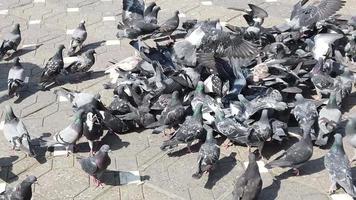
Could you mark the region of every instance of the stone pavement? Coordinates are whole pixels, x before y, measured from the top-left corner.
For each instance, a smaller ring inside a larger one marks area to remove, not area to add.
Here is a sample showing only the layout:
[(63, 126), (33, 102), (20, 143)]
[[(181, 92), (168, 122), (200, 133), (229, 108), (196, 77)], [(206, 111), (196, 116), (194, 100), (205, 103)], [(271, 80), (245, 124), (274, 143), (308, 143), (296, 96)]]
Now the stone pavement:
[[(163, 139), (161, 135), (152, 135), (149, 130), (139, 133), (132, 133), (118, 136), (108, 135), (103, 138), (103, 143), (109, 144), (113, 150), (111, 156), (112, 162), (106, 175), (106, 187), (97, 189), (90, 181), (88, 176), (81, 171), (75, 158), (88, 155), (88, 146), (84, 139), (80, 145), (80, 152), (68, 157), (54, 157), (48, 154), (42, 159), (27, 158), (22, 152), (12, 152), (1, 134), (0, 165), (0, 178), (11, 186), (30, 174), (38, 177), (38, 183), (34, 188), (34, 199), (44, 200), (79, 199), (127, 200), (186, 199), (200, 200), (211, 199), (230, 199), (234, 180), (242, 173), (247, 159), (247, 150), (243, 147), (234, 147), (228, 150), (223, 149), (216, 173), (198, 180), (190, 178), (194, 171), (197, 153), (184, 155), (185, 149), (169, 156), (160, 151), (159, 147)], [(68, 45), (71, 32), (83, 18), (87, 23), (88, 38), (85, 43), (88, 48), (96, 48), (97, 61), (94, 67), (95, 74), (91, 78), (64, 84), (66, 88), (100, 94), (107, 105), (110, 101), (112, 91), (103, 89), (102, 84), (108, 80), (103, 71), (111, 60), (120, 60), (134, 53), (127, 40), (119, 41), (115, 38), (117, 22), (121, 19), (121, 0), (0, 0), (0, 31), (1, 35), (9, 31), (13, 23), (20, 23), (23, 39), (19, 54), (29, 80), (28, 86), (22, 91), (24, 99), (6, 99), (6, 86), (8, 70), (11, 66), (11, 60), (0, 62), (0, 104), (1, 122), (4, 118), (3, 111), (4, 105), (11, 104), (16, 114), (22, 118), (34, 139), (48, 133), (52, 134), (67, 126), (71, 122), (72, 112), (69, 102), (60, 102), (51, 91), (38, 91), (35, 86), (41, 69), (48, 58), (54, 54), (56, 46), (60, 44)], [(327, 192), (329, 185), (328, 176), (323, 166), (323, 156), (326, 151), (316, 148), (313, 158), (303, 167), (301, 177), (292, 177), (290, 171), (279, 169), (263, 172), (263, 189), (260, 199), (318, 200), (329, 199)], [(283, 22), (289, 15), (292, 6), (296, 0), (221, 0), (208, 1), (190, 0), (158, 0), (157, 4), (161, 6), (160, 19), (165, 19), (173, 14), (173, 10), (181, 10), (181, 18), (213, 19), (217, 18), (233, 24), (244, 25), (240, 12), (226, 10), (229, 6), (246, 8), (248, 3), (254, 3), (266, 9), (270, 15), (264, 23), (268, 26)], [(139, 184), (123, 185), (119, 171), (139, 171), (143, 182)], [(347, 0), (347, 4), (340, 13), (348, 17), (356, 11), (355, 0)], [(356, 95), (351, 95), (345, 107), (345, 112), (352, 112), (352, 103), (356, 103)], [(351, 155), (351, 149), (346, 150)]]

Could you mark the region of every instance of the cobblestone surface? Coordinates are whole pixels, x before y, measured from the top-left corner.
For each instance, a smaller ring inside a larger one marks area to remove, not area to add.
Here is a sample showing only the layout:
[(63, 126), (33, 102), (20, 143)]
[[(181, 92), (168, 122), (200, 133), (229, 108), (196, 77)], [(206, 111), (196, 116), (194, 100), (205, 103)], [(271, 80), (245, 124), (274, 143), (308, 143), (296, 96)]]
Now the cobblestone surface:
[[(91, 199), (124, 200), (190, 199), (194, 200), (211, 199), (231, 199), (231, 193), (234, 181), (244, 170), (243, 163), (247, 161), (247, 150), (243, 147), (233, 147), (228, 150), (222, 149), (222, 154), (215, 173), (197, 180), (190, 178), (194, 172), (197, 152), (182, 156), (180, 152), (170, 156), (160, 151), (159, 146), (163, 140), (162, 136), (150, 134), (149, 129), (140, 133), (133, 133), (117, 136), (108, 135), (103, 138), (103, 142), (109, 144), (113, 150), (111, 156), (112, 162), (105, 176), (107, 181), (104, 188), (96, 188), (85, 173), (80, 170), (76, 157), (89, 155), (87, 143), (83, 140), (81, 146), (84, 150), (69, 157), (48, 157), (38, 160), (27, 158), (22, 152), (13, 152), (0, 134), (0, 168), (0, 178), (11, 186), (29, 175), (37, 175), (39, 184), (34, 187), (34, 199), (45, 200)], [(8, 71), (11, 66), (12, 60), (0, 62), (0, 119), (3, 120), (2, 110), (6, 104), (11, 104), (16, 114), (23, 119), (32, 137), (39, 137), (46, 133), (53, 134), (71, 123), (72, 111), (68, 102), (60, 102), (52, 91), (43, 92), (36, 89), (35, 85), (45, 61), (52, 56), (59, 44), (68, 45), (70, 37), (67, 33), (76, 27), (80, 20), (85, 19), (87, 23), (88, 37), (85, 46), (97, 49), (97, 61), (94, 67), (95, 77), (91, 79), (73, 83), (66, 83), (64, 87), (101, 94), (105, 103), (109, 103), (111, 91), (103, 90), (102, 83), (106, 82), (107, 77), (102, 73), (111, 59), (120, 60), (134, 54), (126, 39), (109, 47), (105, 41), (116, 40), (116, 25), (121, 17), (122, 2), (118, 0), (0, 0), (0, 35), (8, 32), (14, 23), (20, 23), (23, 39), (19, 53), (28, 78), (28, 86), (23, 89), (23, 99), (6, 99), (6, 83)], [(301, 176), (294, 178), (288, 170), (276, 169), (263, 174), (263, 189), (260, 199), (317, 200), (329, 199), (327, 192), (329, 185), (328, 176), (323, 166), (323, 156), (326, 151), (316, 148), (313, 157), (302, 169)], [(239, 25), (244, 25), (240, 12), (228, 10), (227, 7), (247, 7), (247, 3), (254, 3), (266, 9), (271, 14), (264, 23), (268, 26), (283, 22), (289, 15), (292, 6), (297, 0), (248, 0), (217, 0), (209, 1), (187, 0), (157, 0), (157, 4), (161, 6), (160, 19), (165, 19), (178, 9), (184, 14), (185, 18), (212, 19), (219, 18), (224, 21)], [(119, 171), (139, 171), (142, 180), (142, 184), (123, 185), (119, 177)], [(347, 0), (347, 5), (339, 12), (348, 17), (356, 11), (355, 0)], [(353, 112), (351, 104), (356, 102), (356, 95), (351, 95), (345, 106), (345, 112)], [(347, 147), (346, 151), (349, 155), (353, 152)]]

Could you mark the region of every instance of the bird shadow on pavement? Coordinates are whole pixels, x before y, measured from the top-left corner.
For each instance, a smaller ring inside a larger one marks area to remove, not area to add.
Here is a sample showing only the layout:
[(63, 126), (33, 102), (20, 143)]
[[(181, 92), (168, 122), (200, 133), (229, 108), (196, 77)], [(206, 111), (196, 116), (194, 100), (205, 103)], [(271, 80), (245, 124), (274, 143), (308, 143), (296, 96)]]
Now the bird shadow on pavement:
[(24, 47), (24, 48), (18, 50), (9, 56), (10, 57), (5, 58), (6, 61), (9, 61), (15, 58), (15, 57), (19, 57), (31, 52), (36, 50), (44, 44), (39, 44), (37, 45), (32, 46), (28, 47)]
[(20, 157), (16, 156), (10, 156), (8, 157), (4, 157), (0, 158), (0, 165), (1, 169), (0, 174), (0, 179), (1, 179), (6, 182), (8, 182), (10, 176), (11, 178), (11, 182), (18, 180), (18, 176), (16, 174), (12, 173), (13, 163)]
[(281, 185), (281, 180), (287, 178), (285, 177), (281, 177), (281, 175), (278, 176), (273, 179), (273, 180), (272, 184), (262, 189), (261, 193), (260, 194), (259, 199), (268, 200), (273, 200), (277, 198), (279, 189), (280, 189)]
[(216, 169), (210, 173), (209, 173), (207, 182), (206, 183), (204, 186), (204, 188), (208, 189), (212, 189), (216, 184), (219, 180), (220, 180), (232, 170), (236, 165), (236, 158), (235, 158), (237, 154), (234, 152), (229, 155), (221, 159), (217, 162)]
[(95, 42), (84, 45), (75, 55), (78, 55), (83, 53), (91, 49), (95, 49), (94, 50), (99, 47), (103, 45), (106, 41), (104, 40), (96, 42)]

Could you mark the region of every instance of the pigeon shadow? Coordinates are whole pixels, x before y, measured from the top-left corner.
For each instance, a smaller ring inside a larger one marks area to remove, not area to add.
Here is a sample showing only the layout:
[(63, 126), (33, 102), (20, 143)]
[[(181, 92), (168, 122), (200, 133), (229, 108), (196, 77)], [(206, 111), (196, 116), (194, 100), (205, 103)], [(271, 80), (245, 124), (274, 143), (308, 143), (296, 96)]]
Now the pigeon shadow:
[(281, 179), (285, 179), (278, 176), (273, 179), (273, 180), (272, 184), (267, 187), (263, 188), (259, 196), (259, 199), (264, 200), (273, 200), (277, 198), (279, 189), (280, 189), (281, 185)]
[(237, 154), (234, 152), (228, 156), (221, 159), (217, 162), (217, 166), (215, 170), (209, 173), (207, 182), (206, 183), (204, 186), (204, 188), (208, 189), (212, 189), (216, 184), (216, 183), (220, 180), (232, 170), (236, 165), (236, 158), (235, 158)]
[(12, 54), (4, 60), (9, 61), (15, 58), (15, 57), (19, 57), (31, 52), (36, 50), (44, 44), (39, 44), (34, 46), (28, 47), (27, 47), (20, 49)]
[(344, 112), (349, 112), (354, 106), (354, 104), (356, 96), (356, 91), (355, 91), (350, 94), (344, 99), (343, 99), (341, 108), (343, 109), (340, 109)]
[(83, 53), (91, 49), (95, 49), (94, 50), (99, 47), (103, 45), (106, 41), (104, 40), (96, 42), (95, 42), (84, 45), (75, 55), (78, 55)]
[(109, 145), (111, 150), (114, 151), (114, 150), (118, 150), (125, 147), (125, 148), (129, 146), (130, 143), (126, 141), (122, 141), (122, 139), (116, 134), (109, 131), (108, 132), (101, 140), (101, 143)]
[[(8, 156), (10, 157), (6, 157), (0, 158), (0, 165), (1, 169), (0, 174), (0, 179), (1, 179), (6, 182), (13, 182), (17, 180), (18, 180), (18, 176), (16, 174), (12, 173), (13, 163), (20, 157), (16, 156)], [(12, 179), (11, 180), (11, 181), (8, 180)]]

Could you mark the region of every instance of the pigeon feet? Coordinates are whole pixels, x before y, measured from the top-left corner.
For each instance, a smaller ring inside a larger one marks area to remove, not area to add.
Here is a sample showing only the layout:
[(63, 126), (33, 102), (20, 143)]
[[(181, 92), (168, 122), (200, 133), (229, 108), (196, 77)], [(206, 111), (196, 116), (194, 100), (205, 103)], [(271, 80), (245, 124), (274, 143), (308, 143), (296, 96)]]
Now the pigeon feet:
[(295, 168), (293, 168), (293, 173), (295, 176), (299, 176), (300, 174), (300, 173), (299, 169)]

